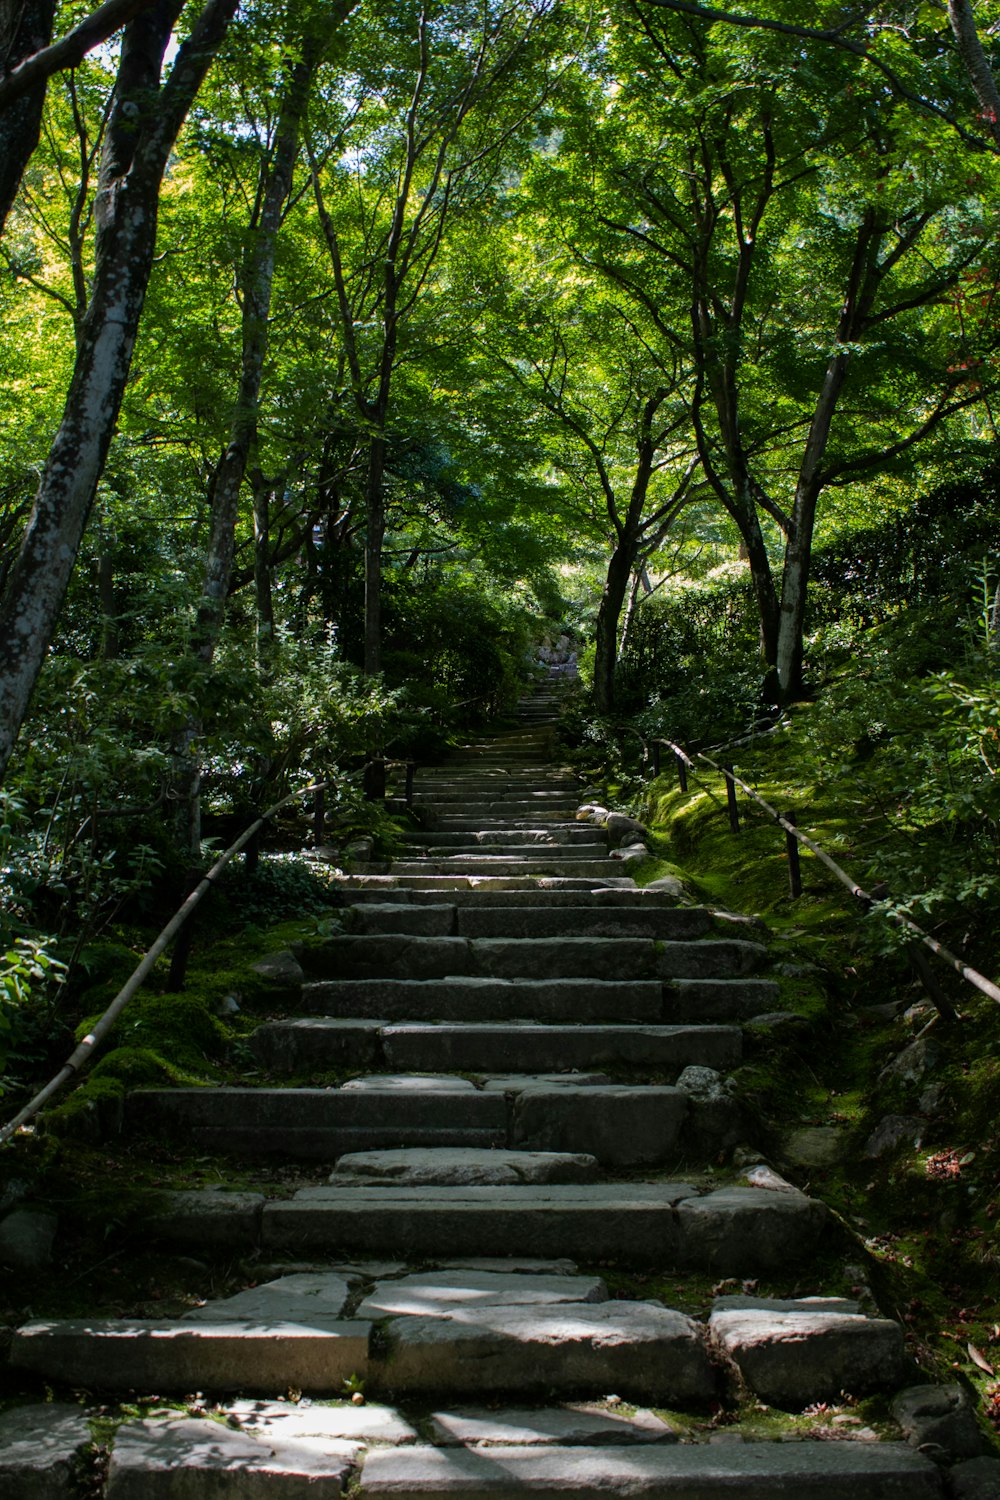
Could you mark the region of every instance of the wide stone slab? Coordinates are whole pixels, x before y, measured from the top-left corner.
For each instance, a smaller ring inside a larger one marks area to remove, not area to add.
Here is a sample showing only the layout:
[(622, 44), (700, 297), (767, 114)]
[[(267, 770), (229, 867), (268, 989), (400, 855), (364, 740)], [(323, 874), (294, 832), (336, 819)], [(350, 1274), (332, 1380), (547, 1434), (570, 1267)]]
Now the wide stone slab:
[(217, 1322), (230, 1319), (253, 1323), (291, 1322), (317, 1326), (337, 1322), (342, 1316), (351, 1291), (351, 1284), (346, 1278), (332, 1273), (297, 1273), (287, 1275), (245, 1290), (223, 1299), (213, 1299), (183, 1315), (183, 1321)]
[(742, 1030), (737, 1026), (576, 1024), (520, 1021), (499, 1025), (488, 1022), (406, 1023), (385, 1026), (380, 1036), (386, 1060), (391, 1067), (419, 1069), (447, 1068), (462, 1072), (522, 1072), (556, 1069), (585, 1069), (603, 1066), (621, 1066), (675, 1074), (692, 1063), (724, 1070), (738, 1065), (742, 1055)]
[[(619, 878), (607, 884), (582, 881), (569, 883), (549, 879), (528, 887), (502, 886), (480, 881), (450, 893), (444, 898), (434, 891), (402, 886), (391, 894), (391, 901), (415, 905), (440, 905), (443, 899), (461, 910), (470, 908), (537, 909), (555, 910), (584, 907), (606, 914), (609, 909), (640, 906), (644, 910), (672, 910), (677, 908), (676, 898), (664, 892), (637, 888), (631, 879)], [(350, 904), (384, 903), (387, 898), (376, 884), (347, 894)], [(686, 909), (708, 916), (701, 907)]]
[(364, 1467), (359, 1494), (374, 1500), (478, 1500), (487, 1495), (559, 1494), (570, 1497), (619, 1495), (654, 1500), (753, 1500), (942, 1500), (944, 1484), (934, 1464), (902, 1445), (824, 1442), (649, 1446), (618, 1452), (609, 1447), (571, 1449), (506, 1447), (484, 1449), (427, 1447), (370, 1454)]
[(94, 1441), (90, 1425), (81, 1407), (60, 1404), (19, 1407), (0, 1414), (0, 1494), (12, 1500), (70, 1500), (78, 1494), (76, 1475), (81, 1453)]
[(384, 1017), (391, 1022), (414, 1020), (470, 1022), (527, 1019), (543, 1021), (594, 1021), (660, 1022), (663, 1018), (663, 987), (660, 981), (605, 981), (583, 978), (537, 980), (464, 977), (427, 981), (381, 978), (319, 982), (305, 988), (302, 1005), (308, 1012), (343, 1016)]
[(417, 1144), (490, 1146), (508, 1144), (505, 1100), (473, 1089), (457, 1093), (438, 1090), (380, 1090), (207, 1088), (139, 1091), (126, 1097), (126, 1117), (131, 1129), (143, 1134), (157, 1133), (193, 1135), (203, 1146), (246, 1154), (292, 1157), (299, 1160), (332, 1161), (349, 1150), (390, 1149)]
[[(583, 1260), (618, 1259), (631, 1263), (663, 1265), (677, 1261), (681, 1243), (678, 1204), (698, 1191), (685, 1183), (502, 1187), (434, 1187), (316, 1188), (300, 1190), (292, 1200), (268, 1203), (263, 1220), (263, 1245), (266, 1252), (381, 1254), (390, 1243), (398, 1254), (416, 1258), (505, 1256), (572, 1257)], [(726, 1213), (708, 1217), (712, 1232), (724, 1239)], [(698, 1226), (701, 1238), (706, 1239), (708, 1224)], [(761, 1201), (778, 1195), (758, 1194)]]
[(767, 1404), (800, 1409), (813, 1403), (839, 1397), (843, 1391), (856, 1397), (899, 1387), (914, 1372), (905, 1351), (902, 1329), (894, 1321), (841, 1312), (791, 1311), (760, 1308), (714, 1311), (708, 1323), (713, 1339), (737, 1367), (746, 1385)]
[(239, 1500), (256, 1500), (257, 1496), (276, 1496), (283, 1500), (320, 1500), (341, 1494), (357, 1466), (359, 1447), (304, 1435), (268, 1433), (259, 1437), (207, 1420), (181, 1418), (130, 1423), (119, 1429), (111, 1456), (105, 1494), (108, 1500), (187, 1500), (223, 1496)]
[(376, 1385), (397, 1393), (555, 1392), (564, 1394), (611, 1390), (629, 1398), (658, 1403), (710, 1400), (716, 1390), (715, 1375), (700, 1326), (683, 1314), (650, 1304), (617, 1301), (550, 1308), (513, 1306), (472, 1308), (441, 1317), (404, 1317), (389, 1323), (380, 1346), (381, 1360), (371, 1368)]
[(438, 1316), (470, 1308), (505, 1306), (546, 1306), (563, 1303), (600, 1303), (608, 1300), (607, 1288), (599, 1277), (576, 1275), (534, 1275), (469, 1269), (429, 1271), (379, 1283), (357, 1309), (357, 1317), (375, 1320), (398, 1315)]
[(370, 1324), (350, 1319), (317, 1327), (288, 1323), (254, 1323), (223, 1320), (211, 1323), (133, 1319), (93, 1319), (87, 1320), (36, 1321), (14, 1331), (10, 1360), (14, 1367), (75, 1387), (120, 1391), (188, 1392), (195, 1390), (229, 1391), (250, 1390), (273, 1394), (292, 1387), (313, 1393), (337, 1394), (348, 1376), (365, 1374)]
[(829, 1222), (824, 1206), (797, 1192), (777, 1193), (748, 1188), (727, 1188), (702, 1196), (685, 1182), (533, 1187), (449, 1187), (305, 1188), (290, 1200), (268, 1203), (263, 1218), (264, 1250), (380, 1254), (388, 1243), (401, 1255), (431, 1259), (443, 1256), (569, 1256), (592, 1263), (602, 1259), (743, 1276), (764, 1274), (809, 1258)]
[(630, 1416), (597, 1406), (566, 1405), (537, 1409), (525, 1408), (491, 1409), (468, 1407), (435, 1412), (430, 1416), (429, 1430), (436, 1443), (442, 1446), (482, 1447), (500, 1445), (537, 1446), (541, 1445), (594, 1446), (607, 1444), (619, 1446), (677, 1441), (678, 1433), (650, 1410), (640, 1409)]
[(473, 1148), (420, 1148), (400, 1151), (349, 1153), (339, 1159), (330, 1178), (331, 1184), (346, 1183), (364, 1184), (389, 1183), (416, 1185), (512, 1185), (530, 1183), (579, 1183), (596, 1181), (599, 1174), (596, 1158), (583, 1153), (568, 1153), (511, 1151), (502, 1149), (480, 1150)]

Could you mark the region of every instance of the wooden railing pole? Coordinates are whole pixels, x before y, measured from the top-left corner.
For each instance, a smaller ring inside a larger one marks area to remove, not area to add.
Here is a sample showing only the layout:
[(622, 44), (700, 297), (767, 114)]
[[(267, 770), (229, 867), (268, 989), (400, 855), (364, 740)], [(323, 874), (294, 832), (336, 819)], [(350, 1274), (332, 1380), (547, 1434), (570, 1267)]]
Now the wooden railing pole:
[(679, 788), (682, 793), (687, 793), (688, 788), (687, 765), (685, 760), (680, 753), (675, 752), (675, 760), (678, 777)]
[(728, 805), (730, 829), (736, 835), (740, 830), (739, 817), (739, 811), (732, 765), (725, 764), (721, 767), (726, 778), (727, 800)]
[[(802, 893), (801, 867), (798, 838), (786, 827), (785, 832), (786, 851), (788, 860), (789, 884), (789, 894), (791, 899), (797, 899)], [(786, 823), (795, 826), (795, 820), (792, 811), (786, 811), (783, 815)]]

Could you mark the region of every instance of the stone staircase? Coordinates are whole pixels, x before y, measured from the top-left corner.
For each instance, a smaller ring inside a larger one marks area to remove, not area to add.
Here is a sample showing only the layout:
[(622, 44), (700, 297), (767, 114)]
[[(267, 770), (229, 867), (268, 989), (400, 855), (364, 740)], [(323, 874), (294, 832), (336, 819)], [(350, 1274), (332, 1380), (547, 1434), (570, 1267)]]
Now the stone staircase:
[[(602, 829), (576, 821), (579, 786), (549, 760), (558, 693), (544, 688), (521, 704), (518, 728), (471, 742), (445, 766), (419, 774), (415, 795), (423, 827), (392, 864), (344, 877), (345, 929), (293, 976), (289, 1018), (262, 1024), (252, 1044), (267, 1086), (139, 1091), (127, 1101), (126, 1128), (259, 1163), (260, 1190), (165, 1194), (147, 1232), (180, 1252), (252, 1264), (256, 1283), (174, 1319), (34, 1320), (16, 1331), (10, 1360), (21, 1373), (58, 1388), (196, 1399), (118, 1425), (107, 1468), (95, 1459), (87, 1410), (57, 1401), (0, 1416), (0, 1491), (7, 1500), (87, 1494), (123, 1499), (363, 1494), (407, 1500), (554, 1491), (579, 1497), (610, 1493), (715, 1500), (733, 1495), (918, 1500), (953, 1493), (943, 1472), (889, 1424), (878, 1432), (851, 1413), (855, 1398), (896, 1391), (914, 1378), (899, 1326), (853, 1300), (828, 1295), (809, 1262), (837, 1245), (838, 1231), (823, 1207), (752, 1158), (750, 1125), (725, 1076), (742, 1058), (742, 1021), (781, 1005), (756, 928), (636, 885)], [(706, 1318), (667, 1305), (667, 1291), (721, 1280)], [(315, 1163), (315, 1181), (288, 1194), (267, 1171), (287, 1162)], [(813, 1408), (778, 1440), (752, 1414)]]

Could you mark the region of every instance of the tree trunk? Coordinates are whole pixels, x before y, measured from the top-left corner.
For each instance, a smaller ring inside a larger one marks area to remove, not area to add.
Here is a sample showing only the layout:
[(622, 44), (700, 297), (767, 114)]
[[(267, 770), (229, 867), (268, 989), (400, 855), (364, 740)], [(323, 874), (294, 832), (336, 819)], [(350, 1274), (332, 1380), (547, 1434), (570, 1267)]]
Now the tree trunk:
[(595, 708), (602, 715), (613, 714), (615, 707), (615, 672), (617, 661), (618, 624), (628, 588), (636, 552), (635, 540), (627, 535), (621, 539), (610, 560), (596, 624), (593, 695)]
[(382, 670), (382, 620), (381, 599), (382, 577), (382, 552), (386, 527), (384, 493), (383, 489), (386, 447), (385, 435), (380, 432), (371, 440), (366, 486), (365, 592), (364, 673), (369, 676), (376, 675)]
[(274, 618), (270, 550), (270, 504), (272, 492), (258, 471), (251, 476), (254, 516), (254, 583), (256, 618), (257, 666), (263, 670), (270, 661), (274, 639)]
[(93, 285), (61, 424), (53, 441), (0, 611), (0, 780), (5, 772), (60, 611), (120, 410), (154, 253), (160, 181), (179, 128), (223, 38), (238, 0), (209, 0), (187, 42), (182, 46), (166, 83), (159, 87), (162, 59), (184, 0), (161, 0), (127, 26), (95, 204), (96, 235)]
[[(39, 141), (42, 115), (47, 82), (43, 79), (0, 113), (0, 234), (16, 197), (24, 171)], [(4, 16), (0, 24), (0, 77), (5, 77), (26, 58), (48, 45), (51, 39), (56, 0), (22, 0), (22, 4), (9, 7), (19, 12), (13, 16)]]

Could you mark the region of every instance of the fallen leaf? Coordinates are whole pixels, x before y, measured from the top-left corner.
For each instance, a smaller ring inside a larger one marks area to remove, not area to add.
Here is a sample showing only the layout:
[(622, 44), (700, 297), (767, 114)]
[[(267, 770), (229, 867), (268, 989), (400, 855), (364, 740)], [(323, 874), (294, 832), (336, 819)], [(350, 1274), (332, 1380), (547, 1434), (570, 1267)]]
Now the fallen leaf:
[(975, 1345), (970, 1342), (966, 1346), (969, 1355), (975, 1365), (986, 1373), (992, 1376), (995, 1372), (993, 1367), (976, 1347)]

